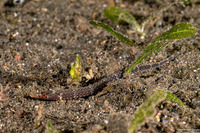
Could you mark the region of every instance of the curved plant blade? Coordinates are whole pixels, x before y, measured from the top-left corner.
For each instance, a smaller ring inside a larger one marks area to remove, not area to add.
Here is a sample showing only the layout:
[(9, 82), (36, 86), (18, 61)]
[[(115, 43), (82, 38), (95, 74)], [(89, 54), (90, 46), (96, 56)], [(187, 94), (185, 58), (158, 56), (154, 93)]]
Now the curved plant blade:
[(155, 42), (159, 40), (166, 40), (181, 39), (185, 38), (195, 35), (196, 31), (197, 33), (197, 28), (194, 26), (190, 24), (182, 23), (177, 25), (176, 25), (172, 27), (172, 28), (156, 38), (156, 39), (153, 40), (153, 42)]
[(118, 23), (123, 22), (129, 23), (130, 24), (136, 28), (136, 30), (140, 32), (144, 35), (144, 34), (141, 30), (141, 29), (140, 25), (139, 25), (134, 17), (134, 16), (122, 9), (117, 7), (109, 7), (111, 8), (106, 8), (104, 11), (104, 15), (113, 22), (116, 22), (117, 20)]
[(166, 92), (162, 90), (157, 90), (157, 92), (164, 93), (166, 93), (166, 99), (170, 100), (177, 103), (182, 106), (184, 106), (184, 103), (177, 97), (172, 93), (167, 91), (168, 92)]
[(142, 125), (144, 122), (146, 120), (153, 116), (155, 113), (155, 106), (162, 101), (165, 100), (166, 94), (167, 93), (156, 92), (156, 93), (152, 95), (149, 99), (138, 108), (135, 112), (129, 128), (129, 133), (132, 133), (133, 131), (134, 130)]
[(114, 35), (114, 36), (118, 38), (118, 40), (125, 43), (130, 44), (134, 46), (138, 46), (126, 37), (119, 33), (115, 31), (109, 26), (103, 23), (94, 21), (90, 21), (89, 23), (95, 26), (96, 26), (100, 27)]
[(176, 39), (181, 39), (189, 37), (195, 35), (196, 31), (197, 33), (197, 28), (190, 24), (183, 23), (176, 25), (172, 27), (172, 28), (156, 38), (149, 44), (151, 45), (146, 46), (144, 49), (144, 50), (143, 54), (139, 56), (133, 64), (126, 72), (128, 73), (132, 71), (137, 65), (141, 63), (145, 60), (147, 59), (153, 54), (157, 53), (165, 47), (171, 40)]
[(114, 7), (109, 7), (111, 8), (106, 8), (104, 11), (104, 15), (113, 22), (119, 21), (118, 20), (120, 13), (124, 13), (125, 11), (120, 8)]
[(130, 133), (134, 132), (132, 131), (139, 127), (143, 124), (145, 120), (149, 119), (151, 117), (155, 114), (155, 106), (159, 104), (161, 102), (166, 99), (168, 99), (179, 104), (180, 105), (184, 107), (184, 105), (182, 101), (180, 99), (170, 92), (162, 90), (156, 90), (155, 94), (154, 94), (144, 103), (138, 108), (134, 114), (134, 115), (129, 128), (129, 133)]

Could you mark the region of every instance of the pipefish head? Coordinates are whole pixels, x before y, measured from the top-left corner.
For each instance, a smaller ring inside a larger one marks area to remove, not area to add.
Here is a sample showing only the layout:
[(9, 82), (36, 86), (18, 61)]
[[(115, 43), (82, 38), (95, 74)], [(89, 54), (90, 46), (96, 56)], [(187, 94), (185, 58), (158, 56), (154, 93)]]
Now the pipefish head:
[(60, 99), (59, 95), (60, 94), (52, 91), (47, 91), (49, 92), (43, 92), (39, 94), (29, 94), (29, 98), (30, 97), (34, 99), (45, 100), (55, 101), (53, 100), (59, 100)]

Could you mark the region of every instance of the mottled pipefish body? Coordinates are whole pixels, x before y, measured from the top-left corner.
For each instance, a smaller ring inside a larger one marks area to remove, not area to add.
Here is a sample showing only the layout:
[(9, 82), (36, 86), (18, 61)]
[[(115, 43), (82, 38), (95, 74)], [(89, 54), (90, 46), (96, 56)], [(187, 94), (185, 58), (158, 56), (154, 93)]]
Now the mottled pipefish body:
[(135, 73), (143, 71), (148, 70), (159, 67), (176, 58), (176, 56), (177, 56), (182, 53), (181, 51), (174, 54), (174, 55), (163, 61), (159, 63), (157, 63), (150, 65), (144, 65), (135, 67), (131, 72), (131, 73)]
[[(58, 100), (75, 99), (83, 97), (87, 97), (95, 94), (99, 91), (104, 87), (106, 86), (108, 82), (122, 78), (124, 73), (124, 69), (122, 70), (120, 70), (110, 75), (95, 83), (91, 85), (86, 87), (82, 87), (75, 89), (71, 89), (64, 91), (58, 92), (54, 91), (42, 92), (43, 93), (36, 95), (38, 94), (30, 94), (29, 96), (32, 98), (44, 100), (52, 100), (50, 101)], [(177, 55), (181, 53), (182, 52), (177, 52), (177, 53), (170, 57), (166, 60), (163, 61), (159, 63), (157, 63), (150, 65), (146, 65), (138, 66), (130, 72), (133, 73), (135, 73), (151, 69), (159, 67), (174, 59)]]
[(108, 84), (107, 83), (120, 78), (123, 76), (124, 70), (119, 70), (121, 71), (115, 72), (115, 73), (108, 76), (109, 77), (104, 78), (98, 82), (97, 82), (90, 86), (77, 88), (77, 89), (63, 91), (61, 92), (47, 91), (49, 92), (43, 92), (40, 94), (38, 95), (32, 94), (28, 95), (32, 98), (40, 99), (45, 100), (58, 100), (73, 99), (77, 99), (77, 98), (90, 96), (95, 94), (99, 91), (104, 87)]

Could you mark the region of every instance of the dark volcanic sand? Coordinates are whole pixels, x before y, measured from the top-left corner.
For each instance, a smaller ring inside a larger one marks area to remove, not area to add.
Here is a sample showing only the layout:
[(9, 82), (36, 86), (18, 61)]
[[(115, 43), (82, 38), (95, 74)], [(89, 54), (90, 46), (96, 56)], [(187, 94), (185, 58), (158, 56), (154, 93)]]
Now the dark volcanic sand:
[[(187, 132), (200, 132), (200, 84), (199, 80), (200, 76), (200, 37), (198, 33), (194, 36), (187, 39), (177, 40), (170, 44), (160, 52), (143, 63), (144, 64), (150, 64), (154, 61), (160, 62), (179, 50), (184, 53), (161, 68), (139, 73), (132, 75), (126, 75), (120, 80), (109, 83), (102, 91), (95, 95), (85, 98), (80, 98), (75, 100), (57, 101), (43, 101), (26, 98), (27, 94), (40, 92), (44, 90), (60, 90), (69, 89), (72, 85), (69, 74), (70, 68), (70, 64), (74, 62), (77, 54), (81, 55), (84, 71), (91, 69), (95, 76), (88, 82), (85, 78), (76, 86), (84, 86), (93, 83), (115, 71), (119, 67), (128, 67), (140, 53), (141, 49), (145, 47), (151, 40), (173, 26), (174, 25), (184, 22), (192, 24), (199, 28), (200, 24), (200, 2), (195, 2), (184, 7), (180, 4), (172, 7), (168, 10), (161, 14), (159, 18), (152, 21), (145, 27), (146, 37), (143, 41), (138, 33), (128, 34), (131, 26), (127, 25), (123, 26), (112, 23), (104, 17), (103, 12), (104, 6), (115, 4), (106, 0), (97, 1), (91, 0), (69, 1), (71, 0), (35, 0), (27, 2), (22, 6), (18, 5), (14, 6), (10, 5), (4, 6), (5, 0), (1, 0), (0, 3), (0, 68), (0, 83), (5, 87), (8, 82), (12, 88), (5, 90), (6, 95), (0, 95), (0, 132), (45, 132), (47, 121), (50, 121), (55, 128), (67, 132), (111, 132), (120, 133), (127, 132), (127, 127), (136, 109), (151, 95), (153, 90), (158, 89), (165, 89), (173, 93), (185, 103), (187, 109), (183, 115), (183, 107), (166, 100), (156, 107), (157, 114), (151, 119), (146, 121), (136, 132), (182, 132), (182, 129), (188, 129)], [(146, 0), (132, 2), (127, 0), (120, 0), (114, 5), (120, 7), (133, 14), (140, 23), (148, 17), (170, 3), (166, 1), (162, 5), (152, 0)], [(109, 24), (115, 29), (130, 38), (140, 46), (136, 48), (120, 42), (110, 34), (89, 24), (89, 21), (94, 19)]]

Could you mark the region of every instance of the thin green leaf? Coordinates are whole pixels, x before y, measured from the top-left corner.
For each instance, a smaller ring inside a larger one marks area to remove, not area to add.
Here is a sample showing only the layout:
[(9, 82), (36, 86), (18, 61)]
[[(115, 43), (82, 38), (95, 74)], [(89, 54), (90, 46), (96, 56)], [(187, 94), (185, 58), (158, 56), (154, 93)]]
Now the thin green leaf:
[(126, 37), (115, 31), (109, 26), (103, 23), (94, 21), (90, 21), (89, 23), (95, 26), (98, 26), (109, 32), (119, 39), (119, 41), (129, 44), (133, 45), (134, 46), (138, 46)]
[(166, 93), (166, 99), (170, 100), (177, 103), (182, 106), (184, 106), (184, 103), (177, 97), (172, 93), (167, 91), (168, 92), (166, 92), (162, 90), (157, 90), (157, 92), (164, 93)]
[(167, 91), (167, 95), (166, 98), (177, 103), (182, 106), (184, 106), (184, 103), (177, 97), (172, 93), (168, 92)]
[(132, 71), (137, 65), (141, 63), (145, 60), (149, 58), (152, 54), (155, 54), (162, 50), (168, 43), (169, 45), (170, 40), (177, 39), (181, 39), (189, 37), (195, 35), (196, 31), (197, 33), (197, 28), (190, 24), (181, 23), (181, 24), (176, 25), (172, 27), (172, 28), (161, 35), (159, 36), (150, 43), (150, 45), (146, 46), (144, 49), (144, 50), (143, 54), (139, 56), (133, 64), (126, 72), (128, 73)]
[(124, 13), (124, 10), (120, 9), (122, 8), (113, 7), (109, 7), (111, 8), (106, 8), (104, 11), (104, 15), (113, 22), (119, 21), (118, 20), (120, 13)]
[(158, 42), (154, 42), (144, 48), (144, 50), (143, 54), (140, 55), (133, 64), (132, 66), (127, 69), (126, 73), (128, 73), (132, 71), (137, 65), (141, 63), (145, 60), (146, 60), (153, 54), (157, 53), (169, 43), (170, 42), (162, 41), (156, 41)]
[(155, 106), (159, 104), (162, 101), (166, 99), (168, 99), (172, 101), (177, 102), (179, 105), (184, 106), (183, 102), (177, 97), (173, 94), (169, 92), (167, 92), (163, 90), (156, 90), (156, 93), (154, 94), (144, 103), (135, 111), (134, 115), (129, 128), (129, 133), (132, 133), (133, 131), (134, 130), (142, 125), (144, 122), (146, 120), (153, 116), (155, 112)]
[(132, 15), (124, 10), (120, 8), (116, 7), (109, 7), (111, 8), (106, 8), (104, 11), (104, 15), (113, 22), (119, 21), (117, 22), (123, 21), (130, 24), (137, 26), (135, 27), (140, 27), (139, 25), (133, 16), (134, 15)]
[(155, 42), (159, 40), (166, 40), (181, 39), (185, 38), (195, 35), (196, 31), (197, 33), (197, 28), (194, 26), (190, 24), (182, 23), (177, 25), (176, 25), (172, 27), (172, 28), (156, 38), (156, 39), (153, 40), (153, 42)]
[(104, 15), (113, 22), (117, 22), (115, 21), (119, 22), (117, 23), (124, 22), (128, 23), (134, 26), (137, 30), (138, 31), (144, 34), (141, 30), (141, 29), (140, 25), (139, 25), (134, 17), (134, 16), (122, 9), (117, 7), (109, 7), (111, 8), (106, 8), (104, 11)]
[(153, 116), (155, 113), (155, 106), (159, 103), (164, 100), (166, 95), (165, 93), (157, 92), (154, 94), (144, 103), (135, 111), (134, 115), (129, 128), (129, 133), (132, 133), (133, 131), (134, 130), (142, 125), (144, 122), (146, 120)]

